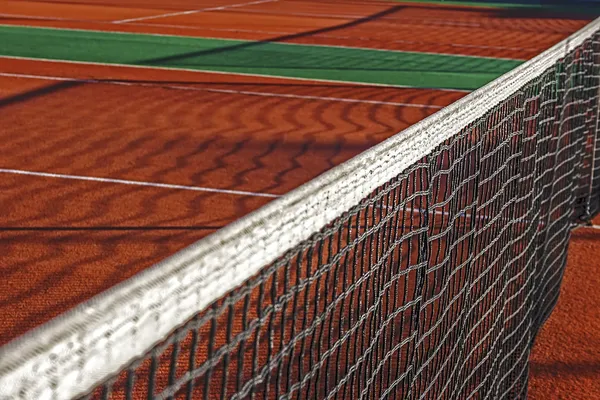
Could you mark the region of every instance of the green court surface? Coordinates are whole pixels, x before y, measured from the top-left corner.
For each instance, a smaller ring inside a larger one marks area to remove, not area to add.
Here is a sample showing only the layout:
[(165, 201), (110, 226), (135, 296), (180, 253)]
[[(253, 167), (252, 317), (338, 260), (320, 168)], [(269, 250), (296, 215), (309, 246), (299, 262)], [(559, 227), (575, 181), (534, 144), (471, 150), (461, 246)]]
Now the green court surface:
[(173, 68), (339, 81), (375, 84), (397, 85), (424, 88), (439, 88), (472, 90), (478, 88), (519, 65), (523, 61), (501, 59), (339, 47), (302, 45), (294, 44), (139, 34), (8, 26), (0, 26), (0, 55), (29, 58)]

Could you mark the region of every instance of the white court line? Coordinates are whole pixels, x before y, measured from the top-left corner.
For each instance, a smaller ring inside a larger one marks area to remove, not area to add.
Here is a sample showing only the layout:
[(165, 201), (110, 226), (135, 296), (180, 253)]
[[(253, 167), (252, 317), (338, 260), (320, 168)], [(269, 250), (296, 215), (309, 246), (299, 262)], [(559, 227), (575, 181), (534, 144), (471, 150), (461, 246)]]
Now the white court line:
[(212, 11), (216, 11), (246, 6), (279, 1), (277, 0), (259, 0), (257, 1), (248, 2), (244, 3), (240, 3), (229, 5), (192, 10), (169, 13), (151, 16), (141, 17), (112, 21), (112, 23), (117, 24), (139, 21), (169, 17), (183, 15), (188, 15), (203, 12)]
[(0, 76), (33, 79), (73, 82), (100, 84), (109, 84), (125, 86), (159, 87), (164, 88), (188, 91), (196, 91), (253, 96), (287, 98), (339, 102), (381, 105), (385, 105), (401, 107), (424, 108), (441, 109), (445, 106), (414, 103), (395, 102), (374, 100), (354, 99), (324, 96), (300, 95), (282, 93), (262, 92), (228, 89), (219, 89), (192, 87), (173, 85), (165, 85), (158, 82), (154, 83), (138, 82), (127, 82), (115, 80), (87, 79), (82, 79), (42, 75), (21, 74), (0, 72)]
[(37, 20), (54, 21), (79, 21), (69, 18), (63, 18), (51, 16), (34, 16), (22, 14), (0, 13), (0, 18), (17, 18)]
[[(441, 109), (445, 106), (411, 103), (393, 102), (385, 101), (371, 100), (353, 99), (333, 97), (328, 97), (304, 95), (283, 94), (264, 92), (241, 91), (221, 89), (200, 89), (212, 92), (229, 93), (241, 94), (258, 96), (275, 97), (315, 100), (338, 102), (355, 103), (382, 105), (386, 105), (402, 107), (424, 108)], [(185, 87), (181, 87), (181, 89), (185, 89)]]
[(69, 64), (96, 65), (100, 66), (132, 68), (139, 69), (175, 71), (173, 72), (181, 71), (210, 74), (227, 75), (234, 75), (276, 79), (297, 81), (304, 82), (320, 82), (334, 84), (344, 84), (371, 87), (406, 88), (411, 89), (424, 89), (440, 91), (454, 92), (471, 93), (472, 90), (446, 88), (426, 87), (418, 87), (405, 85), (358, 82), (339, 80), (312, 78), (307, 78), (291, 77), (279, 75), (272, 75), (236, 72), (226, 72), (220, 71), (158, 66), (149, 66), (115, 63), (109, 63), (82, 61), (75, 61), (56, 59), (15, 56), (0, 55), (0, 59), (4, 58), (9, 59), (36, 61), (42, 61)]
[[(191, 186), (160, 183), (106, 178), (61, 174), (40, 172), (12, 169), (4, 169), (0, 168), (0, 173), (52, 178), (88, 181), (107, 183), (123, 184), (127, 185), (153, 187), (182, 190), (210, 192), (216, 193), (249, 196), (273, 198), (281, 197), (281, 195), (243, 191), (229, 190)], [(422, 214), (426, 213), (436, 215), (455, 215), (455, 213), (437, 210), (427, 210), (418, 208), (406, 207), (401, 210), (403, 211)], [(461, 210), (456, 216), (461, 217), (469, 217), (472, 215)], [(491, 219), (492, 217), (484, 215), (477, 215), (476, 219)], [(600, 229), (600, 226), (593, 225), (591, 226), (580, 226), (597, 229)], [(529, 222), (525, 218), (520, 218), (513, 221)], [(394, 207), (383, 207), (389, 209)]]
[[(404, 24), (406, 23), (416, 25), (422, 25), (426, 23), (435, 23), (438, 25), (447, 26), (470, 27), (478, 28), (484, 26), (482, 24), (471, 22), (447, 21), (440, 19), (431, 19), (419, 20), (415, 18), (402, 18), (384, 17), (386, 16), (377, 18), (377, 21), (387, 21), (394, 22), (398, 24)], [(277, 12), (261, 10), (244, 10), (240, 12), (251, 14), (258, 14), (282, 16), (297, 16), (317, 18), (353, 19), (355, 20), (368, 18), (370, 15), (358, 15), (336, 14), (322, 14), (314, 13), (292, 12)]]
[(280, 195), (265, 193), (211, 188), (194, 186), (180, 185), (162, 183), (138, 181), (107, 178), (84, 176), (52, 173), (0, 168), (0, 173), (13, 174), (31, 176), (52, 178), (99, 182), (139, 186), (161, 188), (181, 190), (195, 191), (237, 195), (274, 198), (278, 198)]
[(581, 228), (589, 228), (597, 230), (600, 230), (600, 225), (595, 225), (591, 224), (593, 225), (581, 225)]
[[(109, 23), (126, 23), (124, 21), (129, 21), (134, 22), (138, 20), (143, 20), (176, 15), (185, 15), (207, 11), (214, 11), (250, 5), (278, 1), (280, 0), (267, 0), (248, 3), (229, 5), (231, 6), (223, 6), (194, 10), (190, 10), (184, 11), (145, 17), (138, 17), (130, 19), (112, 21)], [(300, 16), (316, 18), (358, 19), (368, 17), (365, 15), (353, 15), (331, 14), (298, 13), (290, 12), (283, 13), (279, 12), (267, 12), (260, 10), (243, 10), (242, 13), (262, 14), (282, 16)], [(24, 14), (0, 13), (0, 17), (49, 20), (72, 21), (84, 21), (79, 19), (55, 17), (56, 16), (32, 16)], [(396, 19), (383, 17), (378, 20), (396, 21)], [(440, 20), (433, 20), (431, 21), (447, 24), (453, 24)], [(479, 27), (479, 24), (468, 24), (469, 27)], [(90, 22), (104, 22), (97, 20), (93, 20)], [(415, 20), (405, 19), (409, 21), (417, 21)]]

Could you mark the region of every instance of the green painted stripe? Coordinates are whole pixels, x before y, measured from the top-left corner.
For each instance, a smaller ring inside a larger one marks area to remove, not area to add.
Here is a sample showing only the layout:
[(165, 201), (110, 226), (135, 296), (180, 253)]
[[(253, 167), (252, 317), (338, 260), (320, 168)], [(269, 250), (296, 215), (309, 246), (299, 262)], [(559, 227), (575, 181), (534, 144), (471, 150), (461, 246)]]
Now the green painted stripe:
[(105, 32), (6, 26), (0, 26), (0, 55), (61, 60), (176, 68), (302, 78), (334, 80), (367, 83), (471, 90), (478, 88), (519, 65), (521, 61), (512, 60), (376, 50), (261, 42)]

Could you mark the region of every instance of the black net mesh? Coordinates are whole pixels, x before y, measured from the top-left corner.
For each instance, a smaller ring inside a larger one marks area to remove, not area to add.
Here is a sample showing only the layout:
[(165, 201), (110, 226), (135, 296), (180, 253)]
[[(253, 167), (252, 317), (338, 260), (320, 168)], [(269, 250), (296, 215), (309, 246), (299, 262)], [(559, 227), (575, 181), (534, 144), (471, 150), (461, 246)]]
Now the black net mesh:
[(526, 397), (529, 353), (536, 334), (557, 300), (572, 227), (600, 211), (598, 100), (600, 57), (599, 41), (596, 35), (526, 84), (473, 123), (378, 189), (321, 230), (177, 329), (165, 341), (89, 394), (88, 398), (123, 399), (334, 399), (384, 398), (415, 399), (506, 399)]

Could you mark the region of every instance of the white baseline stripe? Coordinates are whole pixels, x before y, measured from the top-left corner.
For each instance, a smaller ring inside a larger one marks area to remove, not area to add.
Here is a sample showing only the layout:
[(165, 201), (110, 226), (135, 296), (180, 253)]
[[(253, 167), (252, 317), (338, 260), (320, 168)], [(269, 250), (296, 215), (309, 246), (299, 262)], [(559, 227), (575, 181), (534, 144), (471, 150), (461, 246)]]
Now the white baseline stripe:
[(13, 174), (31, 176), (52, 178), (76, 180), (98, 182), (120, 184), (160, 188), (194, 191), (208, 192), (226, 194), (273, 198), (277, 198), (281, 195), (243, 191), (220, 189), (203, 187), (180, 185), (161, 183), (105, 178), (84, 176), (52, 173), (30, 171), (14, 169), (8, 169), (0, 168), (0, 173)]
[(57, 21), (79, 21), (69, 18), (53, 17), (45, 16), (34, 16), (23, 14), (1, 13), (0, 14), (0, 18), (9, 18), (30, 19), (34, 20)]
[(221, 89), (202, 89), (210, 92), (233, 93), (259, 96), (272, 97), (293, 98), (298, 99), (317, 100), (337, 102), (358, 103), (382, 105), (386, 105), (402, 107), (424, 108), (441, 109), (445, 106), (421, 104), (397, 102), (382, 101), (376, 100), (371, 100), (353, 99), (333, 97), (327, 97), (304, 95), (283, 94), (275, 93), (269, 93), (246, 91), (240, 91)]
[[(483, 24), (471, 22), (449, 21), (441, 19), (427, 19), (419, 20), (416, 18), (402, 18), (384, 17), (386, 16), (376, 19), (379, 21), (388, 21), (399, 24), (416, 24), (421, 25), (434, 23), (438, 25), (466, 27), (482, 27)], [(364, 19), (369, 17), (369, 15), (328, 14), (295, 12), (281, 12), (261, 10), (244, 10), (240, 12), (247, 13), (283, 16), (300, 16), (316, 18), (359, 19)]]
[(0, 76), (21, 78), (73, 82), (110, 84), (126, 86), (158, 87), (172, 89), (188, 91), (198, 91), (229, 94), (270, 97), (275, 97), (312, 100), (352, 103), (396, 106), (401, 107), (426, 108), (440, 109), (445, 106), (414, 103), (393, 102), (387, 101), (357, 99), (323, 96), (301, 95), (281, 93), (262, 92), (227, 89), (218, 89), (172, 85), (165, 85), (158, 82), (154, 83), (138, 82), (127, 82), (115, 80), (87, 79), (82, 79), (63, 77), (40, 75), (22, 74), (8, 73), (0, 72)]
[[(165, 188), (183, 190), (200, 191), (204, 191), (220, 193), (264, 197), (275, 198), (282, 197), (278, 195), (241, 191), (227, 190), (199, 187), (148, 182), (94, 177), (49, 173), (10, 169), (0, 169), (0, 173), (23, 175), (42, 177), (77, 180), (132, 185)], [(406, 207), (401, 211), (410, 213), (453, 216), (455, 213), (437, 210), (427, 210), (418, 208)], [(455, 214), (460, 217), (472, 217), (472, 214), (462, 211)], [(482, 215), (477, 215), (475, 219), (490, 219), (490, 216)], [(589, 228), (600, 229), (599, 225), (593, 225), (585, 226), (584, 224), (583, 228)], [(517, 221), (527, 221), (522, 218), (513, 220)], [(386, 209), (391, 209), (391, 206), (387, 206)]]
[(151, 16), (134, 18), (113, 21), (112, 23), (116, 24), (132, 22), (146, 20), (162, 18), (174, 16), (185, 15), (209, 11), (216, 11), (252, 5), (273, 2), (279, 1), (277, 0), (259, 0), (245, 3), (241, 3), (201, 9), (192, 10), (169, 13)]
[(270, 75), (249, 73), (231, 72), (226, 72), (210, 70), (202, 70), (186, 68), (179, 68), (160, 66), (144, 66), (129, 64), (109, 63), (82, 61), (75, 61), (56, 59), (29, 57), (0, 55), (0, 58), (36, 61), (43, 61), (70, 64), (95, 65), (106, 66), (113, 66), (140, 69), (148, 69), (174, 71), (182, 71), (198, 73), (225, 75), (233, 75), (257, 77), (268, 79), (270, 78), (306, 82), (321, 82), (328, 83), (347, 84), (370, 87), (410, 88), (411, 89), (426, 89), (440, 91), (469, 93), (473, 91), (470, 90), (429, 87), (418, 87), (406, 85), (371, 83), (346, 81), (342, 80), (337, 80), (313, 78), (306, 78), (292, 77), (277, 75)]

